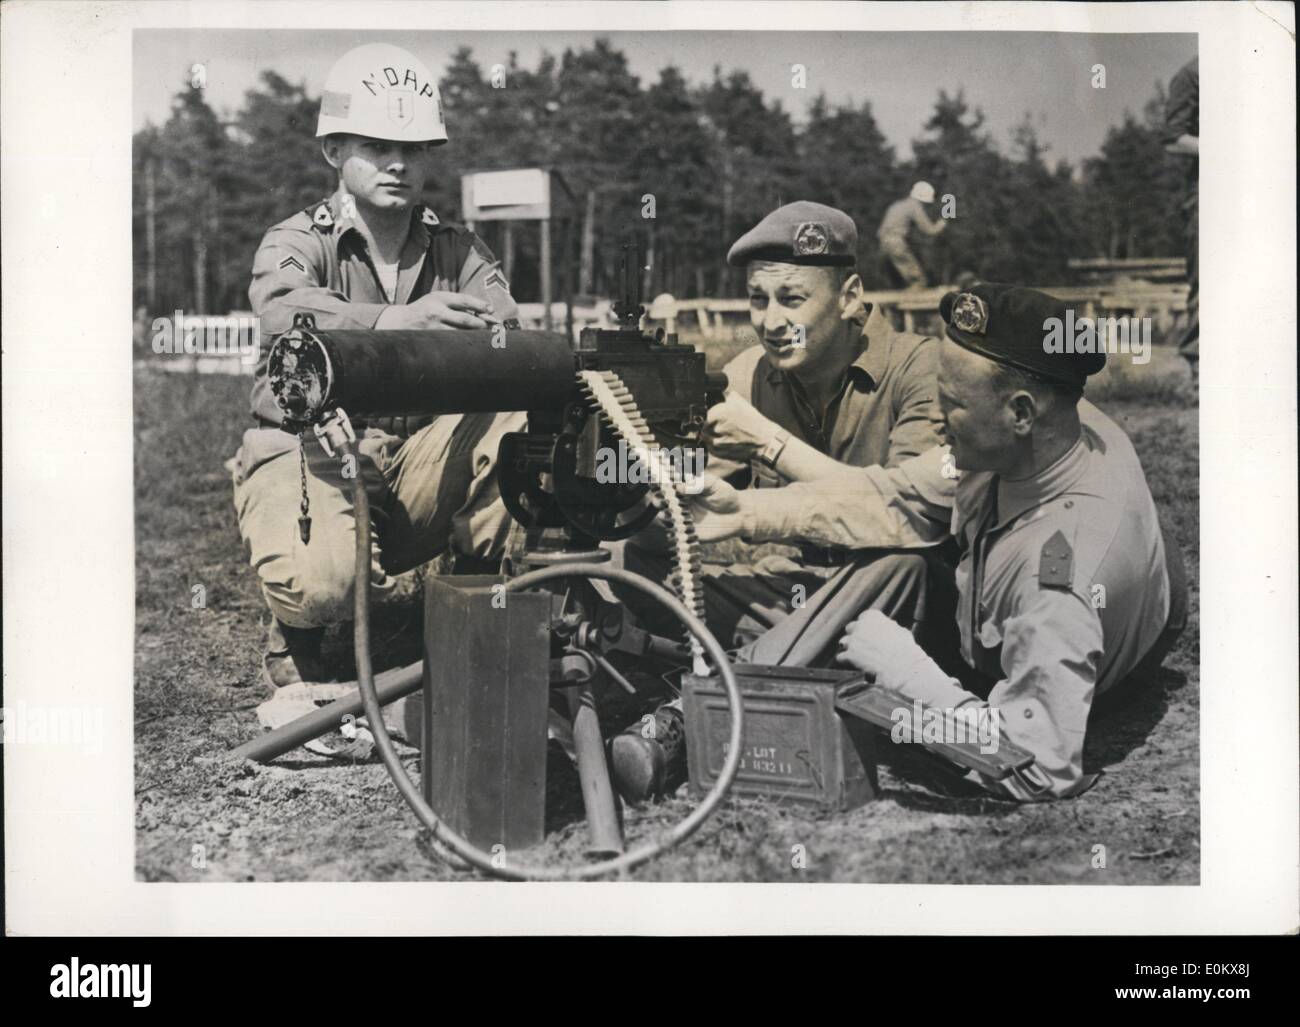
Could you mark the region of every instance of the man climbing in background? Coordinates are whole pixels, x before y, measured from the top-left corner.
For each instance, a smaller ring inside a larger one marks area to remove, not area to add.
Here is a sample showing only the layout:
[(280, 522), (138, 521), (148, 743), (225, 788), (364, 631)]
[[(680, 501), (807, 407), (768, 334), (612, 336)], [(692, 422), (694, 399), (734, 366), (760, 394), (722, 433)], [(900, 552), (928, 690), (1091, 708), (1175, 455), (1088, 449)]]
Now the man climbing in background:
[(919, 290), (927, 284), (925, 271), (912, 251), (909, 242), (909, 231), (914, 227), (926, 237), (938, 236), (947, 225), (943, 218), (931, 221), (926, 208), (935, 201), (935, 190), (929, 182), (919, 181), (913, 185), (908, 197), (897, 200), (887, 208), (877, 233), (882, 253), (887, 261), (887, 270), (896, 287)]

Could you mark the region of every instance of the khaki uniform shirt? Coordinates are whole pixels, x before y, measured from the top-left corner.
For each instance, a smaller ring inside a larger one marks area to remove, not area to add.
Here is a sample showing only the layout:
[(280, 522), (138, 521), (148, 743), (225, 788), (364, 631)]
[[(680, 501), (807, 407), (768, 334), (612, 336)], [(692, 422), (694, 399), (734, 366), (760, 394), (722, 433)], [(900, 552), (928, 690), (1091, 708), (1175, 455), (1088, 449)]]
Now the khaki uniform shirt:
[[(268, 229), (254, 257), (249, 296), (266, 342), (291, 327), (295, 313), (310, 313), (320, 329), (373, 329), (382, 311), (390, 305), (365, 239), (353, 218), (345, 217), (340, 192)], [(505, 277), (489, 248), (464, 226), (442, 223), (428, 207), (418, 206), (413, 210), (410, 234), (399, 260), (395, 304), (405, 304), (437, 290), (470, 294), (491, 304), (493, 314), (504, 322), (518, 317)], [(276, 428), (247, 431), (239, 460), (245, 477), (263, 462), (296, 447), (296, 438)], [(265, 377), (268, 345), (264, 345), (252, 388), (251, 410), (264, 427), (278, 425), (282, 417)], [(401, 438), (419, 426), (399, 418), (374, 423)]]
[[(903, 688), (908, 697), (941, 708), (988, 706), (999, 710), (1002, 737), (1032, 752), (1051, 795), (1066, 796), (1086, 789), (1094, 778), (1082, 771), (1083, 741), (1093, 698), (1124, 678), (1155, 644), (1169, 617), (1171, 598), (1165, 549), (1156, 509), (1135, 450), (1123, 431), (1091, 403), (1080, 402), (1081, 437), (1056, 463), (1031, 479), (1012, 482), (988, 473), (956, 474), (943, 446), (890, 470), (872, 468), (826, 480), (794, 484), (770, 497), (754, 540), (792, 536), (826, 544), (921, 546), (940, 540), (948, 526), (962, 547), (957, 576), (962, 653), (969, 664), (997, 682), (984, 702), (954, 681)], [(983, 784), (1018, 798), (1036, 797), (1011, 779)]]

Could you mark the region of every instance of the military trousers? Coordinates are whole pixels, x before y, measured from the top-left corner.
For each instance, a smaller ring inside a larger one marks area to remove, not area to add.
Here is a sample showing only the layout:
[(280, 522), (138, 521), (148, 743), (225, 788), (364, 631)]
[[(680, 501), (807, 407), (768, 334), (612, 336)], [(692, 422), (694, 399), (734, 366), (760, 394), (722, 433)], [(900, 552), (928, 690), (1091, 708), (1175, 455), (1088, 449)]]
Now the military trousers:
[[(866, 550), (855, 553), (842, 567), (811, 566), (792, 557), (769, 555), (750, 565), (704, 563), (702, 574), (707, 623), (724, 648), (734, 653), (736, 662), (805, 667), (832, 667), (845, 626), (866, 610), (877, 609), (923, 638), (932, 628), (940, 632), (954, 623), (955, 595), (951, 574), (933, 552), (902, 552), (894, 550)], [(634, 545), (635, 539), (617, 548), (615, 557), (624, 567), (663, 583), (671, 565), (666, 555)], [(647, 630), (676, 636), (682, 630), (674, 619), (643, 601), (640, 596), (615, 591)]]
[[(352, 617), (356, 535), (352, 496), (356, 473), (364, 481), (371, 508), (372, 546), (371, 595), (378, 599), (394, 590), (394, 576), (450, 550), (456, 557), (490, 566), (502, 557), (511, 522), (497, 491), (494, 463), (502, 434), (524, 429), (526, 414), (518, 413), (443, 415), (405, 439), (371, 427), (359, 433), (355, 473), (346, 477), (340, 458), (327, 454), (313, 434), (306, 432), (302, 442), (274, 427), (248, 430), (234, 464), (234, 498), (240, 532), (269, 609), (283, 624), (299, 628), (326, 626)], [(310, 529), (307, 542), (300, 535), (299, 519), (304, 487), (303, 460)]]
[(926, 283), (925, 273), (920, 263), (912, 251), (906, 239), (892, 236), (888, 236), (880, 240), (881, 251), (888, 263), (888, 268), (897, 286), (904, 288), (923, 287)]

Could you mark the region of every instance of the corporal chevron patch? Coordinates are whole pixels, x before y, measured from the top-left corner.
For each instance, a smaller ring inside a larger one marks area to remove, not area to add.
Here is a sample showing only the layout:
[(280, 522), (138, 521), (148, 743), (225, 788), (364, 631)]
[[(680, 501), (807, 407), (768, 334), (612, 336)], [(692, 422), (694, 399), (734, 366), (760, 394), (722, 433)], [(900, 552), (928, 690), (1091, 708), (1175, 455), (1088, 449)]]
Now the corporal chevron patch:
[(291, 255), (284, 258), (279, 262), (278, 267), (283, 270), (292, 267), (296, 268), (300, 272), (305, 273), (306, 269), (303, 263), (294, 256)]

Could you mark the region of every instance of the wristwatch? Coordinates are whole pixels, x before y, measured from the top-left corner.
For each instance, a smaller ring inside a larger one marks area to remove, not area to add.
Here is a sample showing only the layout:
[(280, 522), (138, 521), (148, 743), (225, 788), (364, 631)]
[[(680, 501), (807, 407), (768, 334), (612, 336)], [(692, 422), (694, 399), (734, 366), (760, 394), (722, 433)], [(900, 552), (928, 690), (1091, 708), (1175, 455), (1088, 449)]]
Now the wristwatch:
[(772, 438), (757, 455), (756, 459), (764, 466), (775, 471), (776, 464), (781, 454), (791, 437), (790, 433), (784, 429), (778, 429)]

